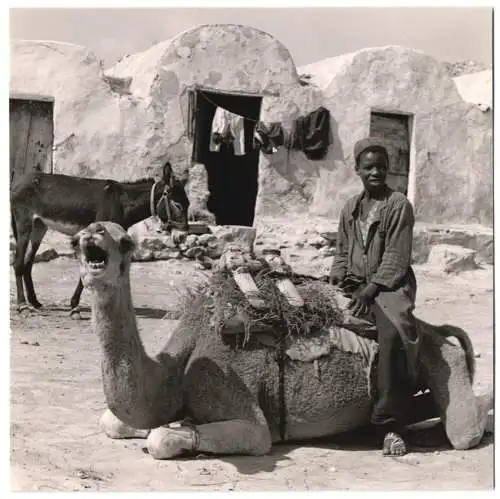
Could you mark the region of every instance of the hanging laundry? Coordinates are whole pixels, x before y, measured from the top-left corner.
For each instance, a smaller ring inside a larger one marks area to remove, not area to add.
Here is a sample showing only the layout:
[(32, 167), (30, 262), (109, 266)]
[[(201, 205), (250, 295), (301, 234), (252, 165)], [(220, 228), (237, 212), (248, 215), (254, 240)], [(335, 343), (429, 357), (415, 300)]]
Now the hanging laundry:
[(281, 123), (277, 122), (270, 123), (258, 122), (255, 128), (254, 135), (254, 147), (259, 148), (266, 154), (272, 154), (276, 152), (278, 147), (284, 146), (285, 138), (283, 129)]
[(217, 107), (212, 123), (210, 146), (210, 151), (217, 152), (220, 150), (221, 143), (225, 142), (233, 144), (235, 155), (240, 156), (245, 154), (245, 142), (244, 121), (244, 117), (233, 113), (221, 107)]
[(221, 143), (228, 139), (229, 133), (229, 122), (227, 113), (225, 109), (217, 107), (212, 123), (211, 132), (210, 151), (215, 152), (219, 152)]
[(319, 160), (324, 158), (330, 144), (330, 114), (327, 108), (320, 107), (312, 112), (295, 120), (293, 127), (286, 145), (288, 148), (302, 150), (307, 157), (312, 160)]
[(234, 148), (234, 152), (236, 156), (245, 155), (245, 136), (244, 117), (233, 113), (229, 113), (229, 118), (230, 130), (234, 140), (233, 144)]

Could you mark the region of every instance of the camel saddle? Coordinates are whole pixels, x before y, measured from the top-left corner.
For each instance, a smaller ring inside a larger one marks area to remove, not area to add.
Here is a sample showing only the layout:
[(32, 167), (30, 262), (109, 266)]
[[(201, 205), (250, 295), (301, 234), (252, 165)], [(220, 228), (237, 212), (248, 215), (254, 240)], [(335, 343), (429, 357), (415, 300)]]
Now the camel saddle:
[[(232, 309), (228, 303), (216, 316), (220, 325), (218, 329), (220, 334), (224, 336), (233, 335), (245, 335), (247, 341), (251, 339), (264, 346), (276, 348), (283, 342), (286, 355), (291, 359), (304, 362), (313, 362), (321, 357), (329, 355), (332, 349), (335, 348), (361, 356), (365, 364), (372, 364), (374, 354), (379, 350), (376, 341), (376, 329), (371, 317), (361, 318), (353, 316), (347, 307), (350, 298), (344, 295), (338, 287), (307, 276), (290, 276), (289, 283), (293, 285), (294, 290), (291, 294), (294, 303), (301, 303), (296, 299), (298, 295), (306, 307), (311, 289), (327, 298), (337, 313), (335, 323), (326, 323), (322, 326), (312, 326), (305, 335), (287, 331), (285, 326), (276, 328), (276, 323), (267, 324), (263, 321), (249, 323), (246, 311), (242, 309)], [(258, 287), (253, 281), (252, 275), (249, 271), (244, 277), (253, 283), (245, 288), (252, 290), (250, 304), (257, 303), (260, 310), (267, 304), (258, 294)], [(274, 282), (283, 283), (282, 275), (273, 275)], [(233, 280), (239, 285), (243, 280)], [(283, 287), (276, 286), (278, 290), (283, 291)], [(304, 328), (308, 329), (308, 324), (304, 323)]]

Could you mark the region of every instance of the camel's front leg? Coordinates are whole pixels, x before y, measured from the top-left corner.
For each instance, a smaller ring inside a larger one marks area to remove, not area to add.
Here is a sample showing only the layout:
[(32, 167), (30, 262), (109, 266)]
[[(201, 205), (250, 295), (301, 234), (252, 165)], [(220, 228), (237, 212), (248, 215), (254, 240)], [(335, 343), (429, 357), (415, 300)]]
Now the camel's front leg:
[(152, 430), (148, 438), (149, 453), (156, 459), (167, 459), (188, 451), (202, 452), (216, 454), (262, 455), (270, 451), (272, 442), (269, 426), (256, 398), (242, 380), (234, 371), (223, 364), (219, 364), (207, 358), (199, 358), (192, 363), (187, 370), (184, 381), (186, 412), (195, 421), (203, 423), (193, 427), (183, 426), (179, 428), (163, 427)]
[(108, 409), (107, 409), (102, 416), (100, 420), (100, 427), (109, 438), (115, 439), (138, 438), (147, 438), (150, 432), (150, 429), (136, 429), (124, 423), (120, 420)]
[(150, 430), (146, 429), (136, 429), (119, 420), (108, 408), (100, 418), (100, 427), (109, 438), (118, 439), (138, 438), (147, 439), (148, 452), (156, 459), (168, 459), (187, 452), (194, 451), (221, 454), (261, 455), (267, 453), (271, 447), (270, 433), (267, 425), (259, 425), (248, 421), (236, 420), (211, 423), (196, 426), (180, 426), (176, 427), (164, 426)]
[(262, 455), (268, 453), (271, 448), (271, 436), (267, 424), (260, 424), (242, 420), (230, 420), (203, 424), (195, 427), (183, 426), (178, 428), (162, 427), (151, 430), (147, 440), (149, 454), (156, 459), (168, 459), (191, 451), (215, 454)]

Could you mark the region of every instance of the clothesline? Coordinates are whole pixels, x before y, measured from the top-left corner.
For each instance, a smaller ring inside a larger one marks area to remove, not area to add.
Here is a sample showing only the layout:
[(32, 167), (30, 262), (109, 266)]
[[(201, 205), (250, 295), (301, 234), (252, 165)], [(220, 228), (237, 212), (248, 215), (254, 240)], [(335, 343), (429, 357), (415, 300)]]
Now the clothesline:
[(206, 95), (205, 95), (203, 91), (199, 91), (200, 94), (209, 102), (214, 106), (217, 108), (218, 107), (224, 109), (229, 112), (236, 115), (241, 117), (256, 124), (260, 122), (262, 120), (256, 120), (232, 111), (224, 107), (217, 104), (213, 101)]
[(217, 104), (201, 91), (199, 91), (207, 101), (213, 105), (216, 109), (212, 126), (212, 133), (216, 127), (217, 132), (211, 136), (211, 150), (217, 151), (219, 146), (219, 138), (215, 136), (220, 133), (225, 133), (217, 129), (226, 130), (228, 118), (218, 117), (218, 110), (223, 110), (236, 118), (234, 134), (234, 138), (240, 141), (239, 151), (244, 153), (245, 148), (241, 120), (245, 119), (255, 124), (254, 137), (254, 145), (256, 139), (260, 144), (261, 151), (267, 149), (275, 153), (277, 147), (284, 146), (288, 149), (301, 149), (309, 159), (322, 159), (331, 143), (330, 130), (330, 115), (328, 110), (322, 106), (310, 113), (295, 120), (291, 131), (286, 138), (281, 123), (273, 122), (265, 122), (244, 116)]

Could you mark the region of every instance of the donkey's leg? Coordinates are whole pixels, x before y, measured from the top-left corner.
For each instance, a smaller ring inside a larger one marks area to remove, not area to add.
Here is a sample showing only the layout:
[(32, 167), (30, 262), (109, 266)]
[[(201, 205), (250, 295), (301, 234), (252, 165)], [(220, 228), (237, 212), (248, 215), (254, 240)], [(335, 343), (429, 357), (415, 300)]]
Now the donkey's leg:
[(70, 316), (75, 319), (81, 319), (80, 313), (79, 302), (80, 304), (81, 295), (83, 291), (83, 284), (80, 278), (77, 285), (77, 286), (71, 298), (70, 303), (71, 310), (70, 312)]
[(22, 220), (16, 219), (17, 234), (16, 243), (16, 247), (14, 265), (14, 269), (16, 278), (17, 300), (18, 311), (21, 312), (28, 308), (24, 292), (23, 281), (23, 277), (25, 269), (25, 256), (29, 241), (32, 228), (32, 225), (30, 221), (23, 222)]
[(26, 288), (28, 302), (37, 309), (42, 307), (42, 305), (38, 300), (34, 288), (32, 277), (32, 268), (36, 254), (47, 231), (47, 226), (39, 219), (35, 219), (33, 222), (27, 252), (25, 256), (24, 263), (25, 263), (23, 276)]

